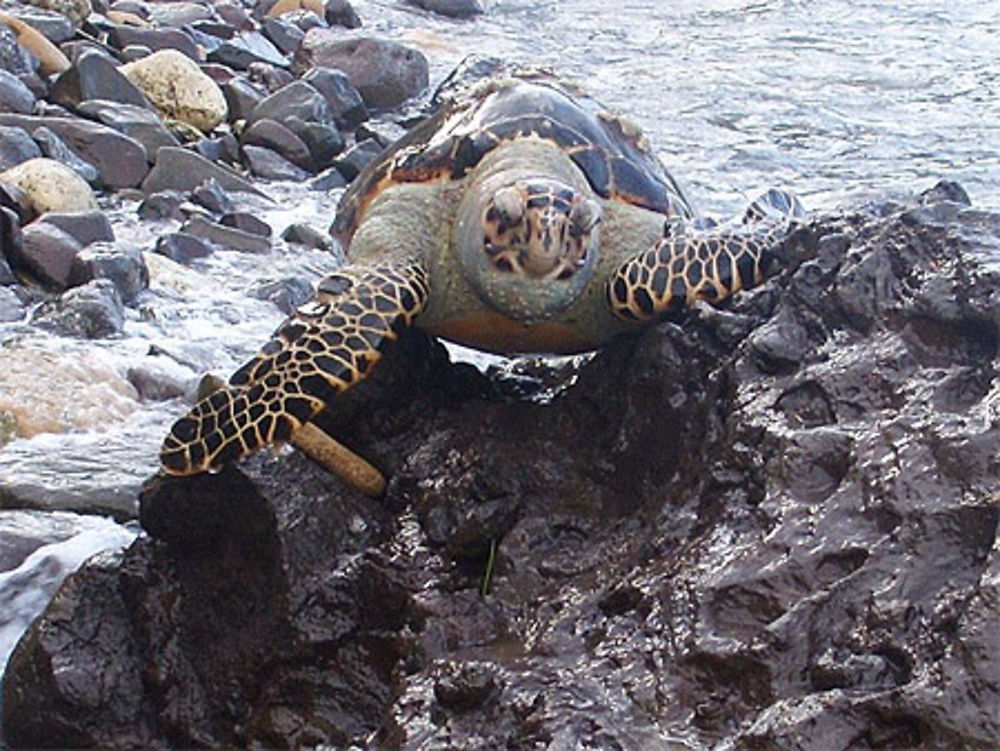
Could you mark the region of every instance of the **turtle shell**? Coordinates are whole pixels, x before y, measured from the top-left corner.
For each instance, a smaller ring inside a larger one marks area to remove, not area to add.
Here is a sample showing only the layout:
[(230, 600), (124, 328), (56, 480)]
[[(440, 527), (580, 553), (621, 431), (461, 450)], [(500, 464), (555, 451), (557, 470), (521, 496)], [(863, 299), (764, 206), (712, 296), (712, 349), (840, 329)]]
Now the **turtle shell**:
[(591, 100), (568, 93), (557, 83), (511, 79), (474, 88), (440, 109), (393, 144), (363, 170), (343, 196), (330, 232), (346, 246), (370, 202), (383, 188), (396, 183), (462, 179), (488, 152), (505, 142), (530, 136), (547, 139), (562, 148), (581, 170), (596, 194), (606, 199), (622, 201), (661, 213), (666, 217), (691, 217), (693, 212), (678, 185), (654, 155), (637, 127), (605, 112)]

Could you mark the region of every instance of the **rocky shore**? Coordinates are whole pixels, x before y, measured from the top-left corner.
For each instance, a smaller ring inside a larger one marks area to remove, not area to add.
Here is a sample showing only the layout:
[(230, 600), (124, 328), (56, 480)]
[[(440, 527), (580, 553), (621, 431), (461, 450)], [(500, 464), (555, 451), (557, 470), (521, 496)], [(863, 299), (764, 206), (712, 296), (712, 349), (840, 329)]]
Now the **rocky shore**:
[[(1000, 215), (978, 211), (955, 183), (943, 183), (906, 203), (881, 202), (817, 217), (789, 241), (772, 280), (719, 310), (703, 306), (572, 362), (524, 361), (483, 374), (419, 332), (410, 335), (322, 421), (391, 478), (385, 499), (374, 501), (351, 491), (295, 451), (254, 457), (217, 475), (175, 480), (135, 465), (71, 470), (97, 476), (70, 487), (32, 485), (0, 469), (0, 572), (14, 572), (40, 547), (87, 529), (57, 508), (139, 520), (144, 531), (127, 549), (94, 557), (66, 581), (17, 646), (3, 679), (3, 729), (9, 747), (187, 748), (196, 746), (393, 748), (848, 749), (995, 748), (1000, 732), (1000, 587), (997, 357), (1000, 344)], [(191, 343), (145, 345), (123, 377), (101, 348), (156, 325), (157, 295), (180, 295), (200, 263), (235, 248), (249, 269), (278, 248), (315, 273), (338, 260), (323, 220), (274, 226), (263, 220), (271, 180), (302, 182), (324, 195), (346, 185), (384, 144), (417, 118), (430, 95), (427, 57), (413, 47), (369, 32), (348, 1), (66, 2), (0, 7), (0, 322), (8, 323), (0, 347), (0, 445), (133, 419), (154, 452), (164, 426), (141, 417), (143, 406), (192, 398), (202, 372), (219, 366), (220, 353)], [(261, 308), (278, 318), (310, 293), (306, 271), (255, 286)], [(125, 200), (133, 222), (154, 227), (143, 249), (126, 242), (116, 211)], [(419, 0), (415, 5), (459, 19), (484, 10), (478, 2)], [(11, 576), (0, 590), (6, 604), (28, 584)], [(36, 337), (56, 337), (69, 354), (34, 347)], [(460, 75), (490, 72), (483, 62)]]

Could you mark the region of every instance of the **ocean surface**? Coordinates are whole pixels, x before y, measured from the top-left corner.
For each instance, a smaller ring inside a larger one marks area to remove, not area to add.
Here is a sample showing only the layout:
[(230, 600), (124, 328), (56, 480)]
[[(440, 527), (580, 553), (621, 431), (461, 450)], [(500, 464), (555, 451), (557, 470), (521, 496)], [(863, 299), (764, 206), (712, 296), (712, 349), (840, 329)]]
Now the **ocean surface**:
[[(978, 208), (1000, 211), (1000, 3), (977, 0), (876, 2), (828, 0), (666, 2), (662, 0), (485, 0), (489, 12), (468, 22), (446, 21), (393, 0), (354, 0), (368, 30), (421, 48), (431, 61), (433, 87), (467, 54), (491, 55), (526, 66), (545, 68), (582, 86), (611, 109), (627, 115), (645, 131), (658, 154), (704, 213), (727, 216), (765, 187), (778, 186), (795, 190), (810, 211), (824, 212), (886, 197), (905, 198), (945, 178), (961, 182)], [(158, 269), (137, 310), (129, 310), (124, 337), (91, 345), (104, 370), (126, 377), (153, 350), (172, 356), (171, 375), (190, 389), (206, 370), (226, 375), (255, 351), (284, 316), (273, 304), (247, 295), (256, 285), (295, 277), (312, 282), (337, 266), (335, 255), (278, 246), (269, 257), (222, 251), (188, 269)], [(95, 421), (91, 428), (16, 440), (0, 448), (0, 487), (60, 507), (86, 510), (94, 499), (124, 496), (126, 508), (142, 479), (156, 470), (156, 451), (167, 424), (185, 408), (181, 399), (139, 402), (117, 422)], [(29, 536), (46, 527), (52, 541), (0, 577), (0, 669), (18, 637), (51, 596), (63, 577), (91, 553), (128, 544), (135, 531), (91, 515), (1, 513), (0, 529)], [(270, 184), (264, 188), (277, 202), (248, 207), (270, 222), (278, 235), (292, 219), (326, 230), (339, 196), (310, 193), (302, 185)], [(106, 200), (119, 240), (150, 250), (158, 235), (177, 226), (138, 222), (134, 203)], [(79, 345), (21, 323), (0, 324), (0, 342), (25, 344), (56, 357), (74, 357)]]

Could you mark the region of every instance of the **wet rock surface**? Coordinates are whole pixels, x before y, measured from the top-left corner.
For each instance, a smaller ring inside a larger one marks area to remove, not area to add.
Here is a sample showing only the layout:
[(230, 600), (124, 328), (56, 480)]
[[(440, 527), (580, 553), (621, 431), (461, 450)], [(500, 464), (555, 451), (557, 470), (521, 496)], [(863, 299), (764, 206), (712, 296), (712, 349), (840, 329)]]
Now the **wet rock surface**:
[(379, 503), (356, 495), (294, 451), (192, 479), (150, 478), (142, 492), (141, 520), (148, 533), (119, 557), (102, 557), (72, 577), (13, 655), (4, 688), (4, 726), (12, 746), (97, 745), (104, 747), (373, 745), (389, 748), (691, 748), (994, 748), (1000, 729), (996, 658), (1000, 642), (996, 369), (1000, 332), (1000, 270), (989, 259), (1000, 222), (948, 199), (962, 196), (946, 185), (910, 206), (886, 205), (816, 220), (787, 243), (777, 276), (722, 310), (699, 308), (571, 365), (554, 397), (526, 374), (515, 384), (449, 362), (443, 348), (420, 334), (405, 336), (375, 373), (321, 419), (323, 426), (388, 472), (390, 489)]

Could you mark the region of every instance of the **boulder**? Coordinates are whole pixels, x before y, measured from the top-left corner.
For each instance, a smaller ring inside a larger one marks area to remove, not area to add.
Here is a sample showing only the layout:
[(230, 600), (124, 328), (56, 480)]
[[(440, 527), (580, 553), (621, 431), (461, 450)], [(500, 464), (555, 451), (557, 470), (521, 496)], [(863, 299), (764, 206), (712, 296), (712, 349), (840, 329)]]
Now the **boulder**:
[(33, 314), (32, 321), (34, 325), (64, 336), (88, 339), (108, 338), (120, 334), (124, 325), (124, 305), (114, 283), (108, 279), (97, 279), (67, 291), (58, 300), (41, 305)]
[(292, 223), (281, 233), (281, 238), (287, 242), (305, 246), (311, 248), (327, 251), (333, 250), (333, 242), (331, 237), (327, 234), (323, 233), (307, 224), (301, 223)]
[(248, 119), (252, 111), (266, 95), (266, 90), (242, 76), (235, 76), (220, 86), (227, 103), (228, 115), (231, 122)]
[(90, 184), (98, 185), (100, 181), (100, 174), (95, 166), (81, 158), (53, 131), (45, 126), (40, 126), (33, 131), (31, 135), (41, 150), (44, 157), (60, 162), (68, 167)]
[(271, 149), (287, 160), (303, 169), (310, 169), (312, 162), (309, 148), (297, 135), (280, 123), (270, 119), (264, 118), (255, 121), (241, 136), (240, 141), (243, 146), (259, 146)]
[(338, 126), (348, 131), (368, 119), (368, 112), (360, 94), (343, 72), (327, 68), (313, 67), (300, 77), (302, 81), (309, 84), (321, 94), (326, 101), (331, 115)]
[(0, 68), (0, 112), (11, 112), (23, 114), (30, 114), (34, 109), (36, 98), (32, 91), (15, 75)]
[(77, 109), (80, 114), (90, 117), (140, 143), (144, 147), (148, 163), (155, 163), (160, 148), (181, 146), (178, 139), (163, 123), (157, 115), (145, 107), (98, 99), (92, 99), (83, 102)]
[(333, 121), (324, 97), (312, 86), (302, 81), (295, 81), (283, 87), (261, 100), (253, 110), (248, 120), (248, 125), (252, 125), (258, 121), (267, 119), (284, 124), (288, 118), (295, 117), (304, 122), (332, 123)]
[(0, 125), (0, 171), (4, 171), (30, 159), (41, 157), (42, 153), (38, 145), (31, 137), (28, 132), (21, 128)]
[(264, 196), (258, 189), (228, 168), (218, 165), (191, 151), (181, 148), (166, 147), (159, 150), (156, 164), (142, 184), (143, 191), (149, 194), (165, 190), (191, 191), (207, 180), (213, 179), (227, 192), (246, 192)]
[(19, 280), (11, 270), (9, 260), (21, 252), (23, 240), (19, 218), (15, 212), (5, 207), (0, 207), (0, 286), (17, 284)]
[(148, 109), (151, 105), (139, 89), (134, 85), (104, 53), (93, 50), (85, 50), (75, 61), (71, 68), (62, 73), (53, 83), (50, 94), (50, 100), (70, 109), (76, 109), (86, 100), (107, 100)]
[(214, 18), (211, 5), (199, 2), (189, 2), (185, 0), (175, 0), (171, 2), (155, 2), (147, 4), (150, 22), (157, 27), (182, 28), (200, 21), (212, 20)]
[(34, 7), (52, 11), (66, 17), (72, 24), (75, 29), (84, 23), (91, 14), (92, 9), (91, 0), (28, 0), (29, 4)]
[(246, 31), (239, 34), (230, 39), (223, 42), (208, 54), (208, 61), (222, 64), (237, 70), (245, 70), (251, 63), (260, 62), (285, 68), (289, 63), (280, 50), (275, 47), (264, 35), (256, 31)]
[(193, 61), (200, 61), (203, 56), (195, 43), (189, 35), (180, 30), (168, 28), (156, 29), (137, 28), (123, 25), (116, 25), (111, 29), (110, 40), (118, 49), (123, 51), (127, 48), (144, 48), (153, 52), (162, 51), (173, 51), (178, 52)]
[(17, 36), (11, 28), (0, 22), (0, 69), (19, 77), (32, 74), (38, 64), (30, 54), (18, 44)]
[(15, 248), (8, 256), (12, 266), (26, 275), (45, 288), (60, 291), (71, 287), (71, 273), (74, 259), (82, 249), (83, 245), (71, 235), (57, 226), (38, 222), (33, 222), (22, 229), (20, 246)]
[(271, 243), (268, 237), (210, 221), (202, 217), (195, 216), (188, 220), (180, 229), (183, 233), (207, 240), (223, 248), (254, 253), (264, 253), (271, 249)]
[[(148, 533), (118, 558), (99, 558), (71, 577), (13, 653), (4, 682), (4, 726), (10, 746), (175, 747), (179, 746), (473, 748), (667, 748), (681, 737), (690, 748), (992, 748), (1000, 734), (995, 656), (1000, 648), (1000, 565), (995, 371), (1000, 347), (1000, 279), (987, 260), (1000, 238), (1000, 217), (943, 200), (940, 191), (911, 206), (888, 206), (815, 220), (781, 249), (777, 277), (719, 310), (700, 306), (564, 366), (528, 361), (521, 372), (487, 378), (449, 361), (443, 349), (415, 331), (402, 335), (371, 376), (317, 420), (390, 475), (386, 498), (377, 503), (348, 489), (295, 451), (273, 459), (262, 453), (212, 476), (151, 478), (142, 491), (140, 518)], [(765, 345), (776, 327), (799, 339), (802, 351), (776, 364)]]
[(211, 130), (225, 119), (227, 113), (226, 100), (218, 86), (187, 57), (175, 50), (168, 49), (155, 52), (149, 56), (122, 66), (121, 72), (137, 86), (165, 117), (173, 118), (206, 132)]
[(86, 247), (74, 257), (70, 272), (70, 284), (76, 286), (100, 279), (108, 280), (112, 283), (119, 298), (126, 304), (131, 303), (149, 284), (149, 272), (140, 250), (135, 247), (119, 247), (103, 241)]
[(245, 232), (258, 235), (262, 237), (270, 238), (272, 234), (272, 230), (269, 224), (255, 215), (247, 212), (234, 212), (230, 211), (222, 215), (219, 220), (222, 225), (235, 228)]
[(43, 75), (52, 75), (60, 73), (70, 68), (70, 62), (57, 46), (50, 41), (41, 33), (28, 24), (6, 13), (0, 12), (0, 24), (4, 25), (12, 31), (17, 39), (17, 43), (39, 61), (39, 72)]
[(258, 146), (248, 145), (243, 147), (243, 151), (247, 165), (252, 173), (256, 176), (266, 180), (284, 180), (301, 182), (308, 178), (308, 173), (271, 149)]
[[(25, 320), (28, 307), (17, 293), (14, 287), (4, 284), (0, 284), (0, 323), (8, 323)], [(0, 257), (0, 278), (2, 278), (6, 267), (6, 262)], [(0, 446), (6, 443), (2, 431), (0, 431)]]
[(193, 260), (210, 255), (214, 251), (211, 243), (203, 238), (183, 232), (175, 232), (161, 236), (157, 241), (154, 248), (156, 253), (164, 256), (177, 263), (188, 264)]
[(102, 124), (78, 118), (64, 117), (40, 117), (10, 114), (0, 114), (0, 126), (14, 126), (33, 132), (40, 127), (48, 128), (63, 140), (80, 158), (94, 166), (98, 170), (101, 183), (113, 189), (136, 187), (143, 179), (148, 171), (146, 150), (140, 142)]
[(323, 18), (331, 25), (341, 26), (350, 29), (355, 29), (362, 26), (362, 22), (349, 0), (325, 0), (324, 7)]
[(0, 174), (0, 179), (13, 184), (24, 193), (35, 213), (43, 213), (47, 211), (83, 211), (97, 208), (96, 199), (89, 185), (70, 168), (59, 162), (43, 157), (39, 157), (24, 162)]
[(223, 214), (232, 210), (232, 200), (226, 192), (215, 179), (210, 178), (191, 191), (191, 198), (194, 202), (203, 207), (213, 214)]
[(67, 16), (60, 13), (33, 6), (24, 5), (12, 7), (8, 6), (3, 10), (33, 28), (54, 44), (60, 45), (73, 37), (75, 32), (74, 23)]
[(307, 33), (294, 57), (293, 69), (300, 73), (315, 67), (335, 68), (343, 71), (362, 97), (367, 107), (376, 111), (390, 110), (423, 91), (428, 85), (429, 69), (426, 57), (419, 51), (396, 42), (376, 37), (358, 35), (345, 38), (342, 34), (325, 29), (316, 28)]
[(357, 143), (340, 156), (334, 160), (333, 165), (343, 176), (347, 182), (352, 181), (361, 171), (369, 163), (382, 153), (383, 147), (377, 140), (370, 138)]
[(274, 46), (284, 55), (294, 55), (305, 33), (295, 24), (280, 18), (266, 18), (261, 25), (262, 31)]
[(272, 302), (286, 315), (290, 315), (300, 306), (309, 300), (313, 294), (313, 286), (308, 280), (301, 277), (291, 277), (273, 281), (265, 282), (249, 289), (248, 294), (253, 297)]
[(92, 210), (90, 211), (60, 212), (53, 211), (44, 214), (31, 226), (52, 225), (69, 234), (83, 247), (95, 242), (113, 242), (115, 238), (110, 221), (102, 211)]
[(480, 0), (405, 0), (410, 4), (422, 9), (444, 16), (454, 18), (470, 18), (476, 15), (482, 14), (484, 10)]

